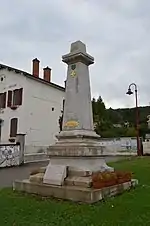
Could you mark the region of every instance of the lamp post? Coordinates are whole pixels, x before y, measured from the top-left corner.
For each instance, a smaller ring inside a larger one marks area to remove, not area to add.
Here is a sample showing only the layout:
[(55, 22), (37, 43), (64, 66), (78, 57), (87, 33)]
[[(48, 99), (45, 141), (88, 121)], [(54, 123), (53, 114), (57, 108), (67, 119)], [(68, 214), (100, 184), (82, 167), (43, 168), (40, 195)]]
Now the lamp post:
[(131, 95), (133, 94), (133, 90), (132, 92), (131, 87), (134, 86), (135, 90), (135, 94), (136, 108), (136, 130), (137, 144), (137, 154), (138, 156), (142, 155), (140, 145), (139, 129), (139, 116), (138, 101), (138, 96), (137, 92), (138, 94), (137, 85), (135, 83), (131, 83), (128, 88), (128, 90), (126, 94)]

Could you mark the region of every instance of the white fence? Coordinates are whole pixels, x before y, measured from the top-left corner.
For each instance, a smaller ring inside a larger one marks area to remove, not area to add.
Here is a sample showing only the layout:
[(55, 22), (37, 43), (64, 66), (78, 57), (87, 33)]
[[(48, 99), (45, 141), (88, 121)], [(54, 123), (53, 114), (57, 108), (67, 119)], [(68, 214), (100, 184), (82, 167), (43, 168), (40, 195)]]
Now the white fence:
[(148, 141), (144, 142), (143, 143), (143, 150), (144, 154), (150, 154), (150, 142), (146, 142)]
[(100, 140), (100, 144), (101, 146), (105, 146), (106, 147), (106, 151), (111, 153), (120, 152), (137, 152), (137, 139), (133, 137), (123, 137), (121, 138), (103, 138)]

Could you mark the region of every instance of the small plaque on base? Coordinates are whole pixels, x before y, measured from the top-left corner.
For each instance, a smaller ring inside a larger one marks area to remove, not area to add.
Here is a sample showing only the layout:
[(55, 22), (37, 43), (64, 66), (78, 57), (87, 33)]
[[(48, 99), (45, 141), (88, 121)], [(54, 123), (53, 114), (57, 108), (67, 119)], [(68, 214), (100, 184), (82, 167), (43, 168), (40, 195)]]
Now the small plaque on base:
[(64, 179), (66, 178), (67, 174), (67, 167), (63, 165), (53, 165), (49, 164), (46, 169), (46, 171), (43, 178), (43, 183), (54, 185), (61, 185), (59, 186), (63, 185)]

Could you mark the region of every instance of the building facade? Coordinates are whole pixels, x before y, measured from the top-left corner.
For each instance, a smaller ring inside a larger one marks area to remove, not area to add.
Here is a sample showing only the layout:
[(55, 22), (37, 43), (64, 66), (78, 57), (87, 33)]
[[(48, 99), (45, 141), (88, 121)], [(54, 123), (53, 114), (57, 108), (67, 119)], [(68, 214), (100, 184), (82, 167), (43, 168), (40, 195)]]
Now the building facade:
[(33, 59), (33, 69), (32, 74), (30, 74), (8, 66), (0, 64), (0, 143), (11, 143), (15, 142), (15, 138), (17, 133), (25, 134), (26, 153), (38, 152), (42, 151), (43, 148), (49, 146), (55, 142), (55, 136), (59, 131), (59, 117), (61, 116), (63, 108), (63, 102), (65, 95), (65, 91), (64, 87), (59, 86), (51, 82), (51, 69), (47, 67), (43, 69), (43, 78), (39, 78), (39, 63), (40, 63), (38, 59)]

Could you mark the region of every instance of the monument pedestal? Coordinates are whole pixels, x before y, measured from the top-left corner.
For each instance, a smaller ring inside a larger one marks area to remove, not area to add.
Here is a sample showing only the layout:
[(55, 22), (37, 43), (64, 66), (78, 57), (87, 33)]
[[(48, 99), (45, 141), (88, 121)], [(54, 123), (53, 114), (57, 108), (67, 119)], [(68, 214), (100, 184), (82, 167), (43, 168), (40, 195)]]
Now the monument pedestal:
[[(55, 145), (51, 146), (48, 151), (48, 154), (50, 158), (50, 162), (48, 167), (50, 171), (46, 173), (49, 178), (50, 184), (54, 184), (53, 182), (58, 175), (58, 181), (54, 185), (63, 185), (65, 176), (70, 178), (70, 182), (72, 175), (75, 179), (82, 182), (83, 178), (76, 178), (81, 176), (86, 177), (86, 181), (90, 183), (91, 181), (91, 175), (96, 172), (113, 171), (113, 168), (109, 167), (106, 163), (104, 157), (102, 156), (104, 147), (100, 146), (98, 141), (100, 137), (93, 131), (75, 131), (63, 131), (57, 136), (58, 140)], [(61, 173), (59, 168), (63, 169)], [(65, 182), (69, 180), (67, 178)], [(45, 182), (45, 178), (43, 181)], [(74, 179), (71, 180), (74, 181)]]
[(138, 184), (138, 180), (133, 180), (125, 183), (119, 184), (101, 189), (94, 189), (92, 185), (92, 175), (94, 172), (107, 171), (113, 171), (113, 168), (107, 166), (102, 154), (104, 149), (98, 145), (98, 141), (88, 138), (89, 139), (78, 137), (80, 138), (73, 138), (68, 140), (68, 143), (66, 139), (60, 139), (55, 145), (50, 147), (48, 152), (50, 157), (50, 162), (48, 166), (40, 169), (35, 172), (30, 176), (29, 180), (15, 181), (13, 185), (14, 190), (27, 192), (28, 193), (35, 194), (48, 197), (53, 197), (78, 202), (89, 203), (89, 204), (97, 202), (108, 197), (114, 196), (121, 193), (134, 187)]
[(58, 140), (55, 145), (49, 147), (48, 154), (50, 158), (50, 164), (53, 165), (63, 165), (67, 166), (68, 170), (68, 174), (70, 170), (73, 171), (79, 172), (80, 171), (84, 172), (88, 171), (91, 176), (93, 172), (102, 171), (113, 171), (113, 168), (107, 166), (105, 160), (103, 156), (103, 154), (105, 147), (100, 146), (99, 141), (98, 143), (99, 137), (94, 131), (77, 131), (65, 132), (63, 131), (57, 136)]

